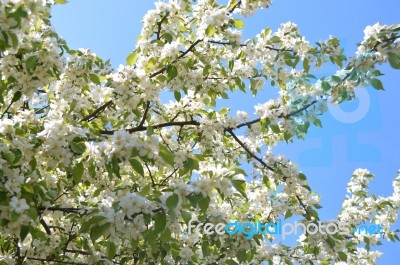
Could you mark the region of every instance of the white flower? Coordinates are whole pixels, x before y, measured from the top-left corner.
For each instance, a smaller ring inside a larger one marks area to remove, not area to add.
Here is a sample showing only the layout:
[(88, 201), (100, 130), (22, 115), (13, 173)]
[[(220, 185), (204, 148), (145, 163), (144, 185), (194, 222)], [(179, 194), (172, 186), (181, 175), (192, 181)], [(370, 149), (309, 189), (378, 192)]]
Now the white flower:
[(194, 252), (188, 247), (184, 247), (180, 249), (179, 255), (181, 258), (181, 259), (186, 261), (190, 259), (193, 256)]
[(29, 207), (27, 204), (25, 199), (18, 199), (17, 197), (13, 197), (10, 202), (10, 205), (17, 214), (21, 213), (26, 210), (30, 208)]

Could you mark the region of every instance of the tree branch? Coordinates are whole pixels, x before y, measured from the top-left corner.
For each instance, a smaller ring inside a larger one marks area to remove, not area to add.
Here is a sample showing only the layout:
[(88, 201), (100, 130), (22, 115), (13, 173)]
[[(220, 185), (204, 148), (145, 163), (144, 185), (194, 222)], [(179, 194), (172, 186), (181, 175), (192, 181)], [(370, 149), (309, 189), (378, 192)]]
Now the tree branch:
[(40, 217), (39, 220), (40, 223), (43, 227), (48, 235), (51, 235), (51, 231), (49, 227), (42, 217)]
[(262, 159), (257, 156), (250, 150), (248, 148), (236, 135), (233, 131), (233, 130), (231, 127), (230, 129), (226, 129), (226, 132), (228, 132), (242, 148), (252, 157), (260, 163), (266, 168), (273, 172), (275, 171), (272, 167), (266, 164)]
[[(194, 49), (195, 46), (202, 41), (202, 39), (198, 39), (200, 40), (197, 40), (185, 51), (173, 61), (171, 63), (150, 75), (149, 77), (150, 79), (155, 77), (167, 70), (169, 66), (175, 63), (185, 56)], [(111, 100), (110, 100), (104, 104), (97, 109), (92, 113), (84, 117), (81, 121), (90, 121), (96, 118), (102, 112), (108, 107), (115, 103)]]
[(170, 13), (166, 13), (166, 14), (157, 24), (157, 29), (156, 36), (157, 40), (160, 40), (160, 36), (162, 25), (162, 24), (166, 19), (169, 14)]
[(155, 182), (151, 171), (147, 163), (144, 163), (146, 168), (147, 169), (151, 180), (152, 186), (152, 187), (156, 187), (156, 183)]
[(58, 207), (42, 207), (37, 210), (42, 211), (59, 211), (67, 213), (76, 213), (81, 214), (82, 211), (86, 211), (85, 212), (87, 211), (81, 208), (72, 208), (66, 207), (68, 208)]
[(114, 104), (112, 100), (109, 100), (109, 101), (105, 103), (97, 109), (92, 113), (84, 117), (81, 121), (90, 121), (94, 119), (105, 110), (105, 109)]
[[(126, 131), (130, 133), (142, 131), (145, 131), (149, 128), (147, 127), (152, 127), (153, 129), (157, 129), (166, 127), (175, 126), (180, 126), (191, 125), (198, 126), (201, 124), (197, 121), (192, 120), (190, 121), (170, 122), (163, 123), (152, 126), (138, 126), (130, 129), (126, 129)], [(114, 134), (117, 130), (101, 130), (100, 132), (101, 134), (110, 135)]]
[(189, 46), (189, 48), (185, 51), (173, 61), (169, 64), (165, 66), (159, 70), (155, 72), (149, 76), (150, 79), (153, 78), (167, 70), (169, 66), (170, 66), (176, 62), (178, 61), (185, 56), (190, 52), (191, 52), (196, 45), (202, 41), (202, 39), (198, 39), (200, 40), (197, 40)]
[(140, 122), (138, 127), (143, 127), (144, 124), (149, 110), (150, 108), (150, 101), (147, 101), (146, 106), (141, 122)]
[(240, 0), (231, 8), (232, 9), (228, 11), (231, 15), (235, 10), (237, 8), (240, 6), (242, 1)]
[[(285, 49), (277, 48), (269, 46), (265, 46), (266, 49), (273, 50), (279, 52), (290, 52), (295, 54), (296, 52), (290, 49)], [(236, 43), (228, 42), (218, 41), (212, 40), (208, 40), (209, 43), (217, 44), (222, 45), (233, 45)], [(248, 45), (246, 44), (237, 44), (241, 47), (245, 47)]]
[(4, 111), (0, 117), (1, 120), (8, 111), (14, 102), (11, 102), (7, 107), (5, 111)]
[(52, 258), (45, 258), (27, 257), (26, 256), (22, 258), (26, 258), (28, 260), (41, 261), (43, 263), (48, 262), (64, 264), (81, 265), (88, 265), (88, 263), (84, 263), (69, 261), (59, 260)]

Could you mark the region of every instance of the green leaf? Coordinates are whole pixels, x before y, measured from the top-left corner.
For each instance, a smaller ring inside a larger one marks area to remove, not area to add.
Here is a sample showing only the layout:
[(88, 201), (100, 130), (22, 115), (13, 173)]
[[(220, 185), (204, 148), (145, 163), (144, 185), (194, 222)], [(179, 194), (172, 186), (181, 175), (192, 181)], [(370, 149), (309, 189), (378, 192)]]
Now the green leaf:
[(23, 241), (25, 239), (29, 232), (30, 228), (31, 227), (27, 225), (23, 225), (22, 227), (21, 225), (20, 236), (21, 241)]
[(37, 210), (33, 207), (32, 207), (27, 210), (27, 214), (32, 220), (37, 221), (38, 215)]
[(83, 223), (80, 229), (80, 233), (87, 233), (89, 230), (90, 226), (98, 223), (106, 219), (106, 217), (97, 215), (99, 216), (94, 216), (92, 217), (87, 221)]
[(34, 55), (32, 56), (27, 59), (26, 58), (25, 65), (28, 70), (29, 69), (35, 69), (37, 64), (38, 59), (36, 55)]
[(70, 113), (74, 110), (77, 105), (78, 101), (75, 99), (74, 98), (69, 107), (69, 112), (67, 113)]
[(84, 167), (82, 162), (78, 163), (77, 163), (74, 168), (72, 172), (72, 174), (75, 184), (77, 184), (81, 182), (81, 179), (84, 171)]
[(142, 165), (138, 160), (131, 158), (129, 161), (133, 169), (143, 177), (144, 177), (144, 170)]
[(159, 154), (164, 161), (169, 164), (173, 166), (174, 164), (174, 155), (168, 150), (166, 146), (162, 145), (160, 145), (160, 149)]
[(207, 196), (205, 197), (203, 197), (199, 199), (198, 204), (200, 208), (203, 213), (207, 213), (206, 212), (209, 206), (210, 200), (211, 199)]
[(331, 86), (328, 82), (324, 81), (322, 81), (321, 84), (321, 86), (324, 91), (328, 91), (331, 87)]
[(195, 160), (191, 158), (188, 158), (186, 162), (184, 164), (184, 166), (183, 164), (185, 170), (189, 172), (190, 171), (195, 169), (199, 169), (199, 163)]
[(240, 180), (232, 179), (231, 182), (233, 186), (243, 197), (247, 198), (246, 191), (246, 181), (242, 180)]
[(207, 63), (203, 69), (203, 75), (204, 77), (208, 76), (211, 71), (211, 65), (208, 64)]
[(273, 132), (279, 134), (281, 131), (279, 125), (275, 124), (273, 124), (270, 126)]
[(85, 150), (85, 146), (84, 142), (72, 142), (71, 141), (70, 146), (73, 152), (79, 154), (79, 155), (83, 154)]
[(96, 175), (96, 167), (94, 162), (92, 160), (89, 164), (88, 169), (88, 173), (89, 171), (90, 176), (95, 177)]
[(382, 82), (378, 79), (372, 79), (371, 81), (371, 85), (374, 86), (372, 87), (378, 90), (384, 90)]
[(131, 53), (127, 56), (126, 61), (127, 65), (131, 65), (135, 64), (138, 58), (138, 53), (135, 51)]
[(183, 220), (184, 220), (187, 225), (192, 218), (192, 216), (190, 212), (185, 211), (181, 211), (181, 216)]
[(175, 100), (179, 102), (181, 98), (181, 93), (178, 91), (174, 91), (174, 98), (177, 99)]
[(322, 128), (322, 124), (320, 120), (317, 118), (316, 117), (313, 121), (313, 124), (318, 127)]
[(343, 252), (339, 252), (338, 254), (340, 261), (347, 261), (347, 254)]
[(101, 82), (99, 77), (95, 74), (89, 74), (90, 78), (91, 81), (96, 84), (100, 84)]
[(167, 80), (169, 81), (175, 78), (178, 74), (177, 68), (173, 65), (169, 65), (167, 68)]
[(237, 262), (231, 259), (227, 260), (225, 262), (226, 265), (239, 265)]
[(176, 208), (177, 204), (178, 206), (179, 199), (178, 195), (174, 193), (173, 194), (169, 196), (166, 200), (166, 206), (169, 207), (167, 208), (171, 210), (175, 208)]
[(13, 49), (14, 48), (16, 48), (18, 44), (18, 37), (16, 36), (17, 35), (11, 32), (8, 33), (11, 39)]
[(207, 37), (209, 37), (213, 36), (214, 32), (215, 34), (216, 29), (214, 25), (212, 24), (211, 24), (206, 28), (205, 32)]
[(3, 153), (3, 157), (8, 163), (13, 164), (14, 164), (15, 156), (12, 152), (5, 152), (7, 153)]
[(33, 226), (30, 226), (30, 230), (29, 231), (32, 236), (33, 239), (39, 239), (39, 238), (43, 240), (47, 240), (48, 239), (46, 234), (42, 231), (38, 229)]
[(335, 241), (331, 236), (327, 236), (327, 237), (326, 241), (331, 248), (334, 248), (335, 246)]
[(8, 207), (8, 202), (9, 200), (6, 192), (2, 191), (0, 191), (0, 205), (7, 205)]
[(120, 179), (122, 178), (120, 174), (120, 168), (118, 159), (115, 157), (113, 157), (112, 160), (112, 172)]
[(231, 59), (228, 64), (229, 69), (232, 71), (234, 66), (234, 59)]
[(292, 211), (288, 210), (289, 211), (286, 211), (285, 215), (285, 219), (287, 219), (291, 217), (292, 215), (293, 217), (293, 215)]
[(155, 216), (155, 220), (154, 231), (155, 233), (159, 233), (163, 232), (166, 226), (167, 222), (166, 214), (163, 211)]
[(111, 224), (110, 223), (106, 223), (100, 226), (94, 226), (90, 231), (90, 237), (93, 243), (105, 233), (109, 228)]
[(13, 209), (11, 212), (11, 219), (10, 217), (11, 222), (13, 222), (17, 221), (20, 216), (20, 214), (16, 213)]
[(55, 0), (53, 1), (57, 4), (66, 4), (67, 2), (67, 0)]
[(20, 99), (22, 95), (21, 91), (16, 91), (13, 97), (11, 102), (13, 103), (19, 100)]
[(171, 43), (173, 40), (173, 36), (169, 33), (167, 32), (162, 35), (163, 39), (167, 40), (166, 41), (166, 43)]
[(109, 240), (107, 243), (107, 256), (110, 260), (114, 258), (116, 254), (116, 248), (115, 243)]
[(333, 81), (337, 83), (341, 83), (342, 81), (342, 79), (338, 76), (334, 75), (331, 77)]
[(389, 58), (389, 63), (392, 68), (396, 69), (400, 69), (400, 56), (394, 53), (389, 52), (388, 54)]
[(298, 178), (305, 181), (307, 179), (305, 175), (306, 174), (300, 173), (298, 174)]
[(235, 28), (239, 28), (240, 29), (244, 28), (245, 25), (243, 21), (239, 19), (235, 19), (233, 20)]
[(271, 185), (270, 181), (268, 177), (264, 176), (263, 178), (263, 182), (269, 190), (271, 189)]
[(303, 63), (303, 67), (307, 74), (309, 72), (310, 68), (310, 64), (308, 58), (304, 58)]

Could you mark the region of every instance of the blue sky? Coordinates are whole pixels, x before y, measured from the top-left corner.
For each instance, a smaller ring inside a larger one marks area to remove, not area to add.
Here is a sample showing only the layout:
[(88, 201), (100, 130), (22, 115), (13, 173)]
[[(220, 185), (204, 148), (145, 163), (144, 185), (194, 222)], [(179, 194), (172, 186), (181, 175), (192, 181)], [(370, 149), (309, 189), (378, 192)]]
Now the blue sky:
[[(312, 188), (322, 196), (321, 219), (334, 219), (340, 209), (346, 190), (346, 185), (355, 168), (367, 168), (376, 175), (370, 190), (377, 195), (390, 195), (392, 191), (391, 182), (400, 166), (400, 151), (399, 125), (400, 105), (398, 101), (400, 94), (400, 74), (387, 66), (382, 66), (381, 71), (386, 74), (382, 79), (385, 88), (385, 92), (378, 92), (369, 87), (365, 89), (361, 98), (353, 102), (344, 104), (339, 111), (326, 113), (321, 119), (323, 123), (323, 129), (312, 127), (306, 140), (287, 145), (281, 145), (275, 150), (300, 164), (300, 168), (308, 177)], [(311, 43), (326, 39), (331, 35), (340, 38), (346, 55), (351, 56), (356, 51), (356, 44), (362, 40), (365, 26), (374, 24), (379, 21), (384, 24), (400, 23), (398, 12), (400, 5), (399, 0), (363, 1), (349, 1), (344, 0), (328, 1), (306, 0), (301, 1), (291, 0), (279, 0), (274, 2), (269, 9), (258, 11), (256, 15), (245, 19), (244, 37), (249, 39), (259, 33), (262, 28), (269, 27), (276, 30), (281, 23), (291, 21), (299, 25), (300, 31)], [(53, 9), (53, 24), (60, 35), (65, 38), (71, 48), (89, 48), (104, 59), (110, 58), (114, 66), (125, 63), (126, 55), (134, 49), (136, 40), (141, 28), (140, 21), (147, 10), (153, 7), (153, 1), (105, 0), (101, 1), (91, 0), (71, 0), (67, 5), (57, 6)], [(398, 257), (399, 244), (385, 242), (384, 246), (378, 249), (384, 253), (378, 264), (394, 264)], [(264, 100), (240, 96), (231, 98), (229, 105), (234, 109), (241, 108), (253, 113), (253, 105)], [(348, 123), (346, 112), (352, 113), (359, 121)], [(368, 111), (360, 114), (360, 106), (366, 106)], [(326, 75), (331, 74), (334, 69), (326, 68)], [(243, 102), (247, 99), (248, 104), (243, 107)], [(395, 228), (400, 228), (400, 222), (398, 222)]]

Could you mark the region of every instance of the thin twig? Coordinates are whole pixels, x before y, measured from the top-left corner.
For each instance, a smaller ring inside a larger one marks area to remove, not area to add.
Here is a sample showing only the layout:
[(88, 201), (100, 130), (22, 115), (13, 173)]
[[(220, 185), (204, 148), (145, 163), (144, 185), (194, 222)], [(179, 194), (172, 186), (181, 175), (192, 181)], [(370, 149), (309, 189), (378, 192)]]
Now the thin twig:
[(112, 100), (109, 100), (109, 101), (105, 103), (93, 112), (90, 114), (84, 117), (81, 121), (90, 121), (94, 119), (105, 110), (105, 109), (114, 104)]
[(147, 101), (145, 109), (141, 122), (140, 122), (138, 127), (143, 127), (144, 124), (147, 117), (148, 112), (150, 108), (150, 101)]
[(229, 129), (227, 129), (226, 132), (228, 132), (235, 140), (249, 155), (255, 159), (260, 163), (266, 168), (273, 172), (275, 171), (272, 167), (266, 164), (262, 159), (257, 156), (250, 150), (248, 148), (236, 135), (233, 131), (233, 129), (231, 128)]
[[(167, 127), (176, 126), (180, 126), (191, 125), (198, 126), (201, 124), (197, 121), (192, 120), (190, 121), (170, 122), (163, 123), (152, 126), (143, 126), (139, 127), (139, 126), (133, 128), (127, 129), (125, 130), (130, 133), (142, 131), (145, 131), (149, 128), (147, 127), (152, 127), (153, 129), (157, 129)], [(112, 135), (114, 134), (116, 130), (100, 130), (100, 132), (101, 134)]]

